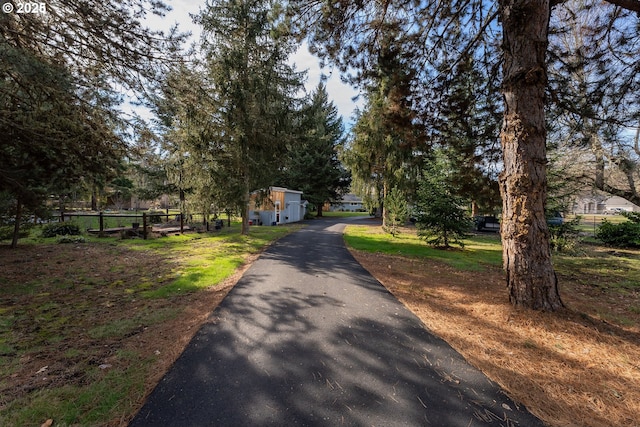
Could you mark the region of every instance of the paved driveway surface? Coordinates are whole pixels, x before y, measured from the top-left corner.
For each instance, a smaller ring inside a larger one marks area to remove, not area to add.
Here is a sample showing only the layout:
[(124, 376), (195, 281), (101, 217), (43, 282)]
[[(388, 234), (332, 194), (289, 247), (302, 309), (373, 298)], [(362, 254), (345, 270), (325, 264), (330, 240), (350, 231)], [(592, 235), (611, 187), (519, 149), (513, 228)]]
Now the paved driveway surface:
[(541, 422), (512, 400), (443, 341), (429, 333), (420, 321), (354, 260), (344, 246), (342, 236), (344, 225), (336, 220), (325, 219), (311, 222), (309, 227), (282, 239), (266, 251), (249, 269), (212, 315), (212, 321), (204, 325), (151, 395), (130, 426), (391, 426), (543, 426)]

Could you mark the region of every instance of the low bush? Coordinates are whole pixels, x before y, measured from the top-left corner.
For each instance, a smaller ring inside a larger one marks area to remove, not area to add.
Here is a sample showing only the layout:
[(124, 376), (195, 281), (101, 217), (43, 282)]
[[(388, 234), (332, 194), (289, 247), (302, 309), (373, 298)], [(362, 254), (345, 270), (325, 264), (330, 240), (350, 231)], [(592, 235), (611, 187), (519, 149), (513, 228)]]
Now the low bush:
[(404, 224), (408, 215), (408, 208), (406, 199), (403, 193), (398, 188), (394, 187), (386, 197), (384, 201), (386, 208), (386, 226), (383, 227), (383, 230), (395, 237), (399, 234), (399, 227)]
[(558, 224), (549, 224), (551, 250), (558, 252), (570, 252), (575, 251), (579, 241), (579, 231), (578, 227), (582, 218), (578, 215), (575, 219)]
[(53, 237), (65, 235), (81, 235), (80, 227), (76, 224), (67, 222), (62, 222), (60, 223), (50, 223), (44, 226), (42, 230), (42, 237), (48, 238), (49, 237)]
[[(14, 229), (14, 225), (0, 225), (0, 240), (11, 240), (13, 237)], [(32, 225), (27, 223), (20, 226), (19, 235), (20, 238), (24, 238), (29, 236), (30, 231), (29, 231)]]
[(166, 213), (162, 211), (149, 211), (147, 212), (148, 220), (150, 223), (155, 224), (162, 223), (164, 218), (166, 218)]
[(632, 212), (622, 214), (629, 220), (618, 224), (613, 224), (605, 219), (602, 223), (595, 236), (604, 243), (611, 246), (622, 247), (640, 247), (640, 214)]
[(66, 235), (62, 235), (64, 236), (59, 236), (57, 239), (57, 243), (61, 244), (70, 243), (76, 244), (79, 243), (86, 243), (86, 239), (82, 236), (78, 236), (76, 235), (72, 236)]

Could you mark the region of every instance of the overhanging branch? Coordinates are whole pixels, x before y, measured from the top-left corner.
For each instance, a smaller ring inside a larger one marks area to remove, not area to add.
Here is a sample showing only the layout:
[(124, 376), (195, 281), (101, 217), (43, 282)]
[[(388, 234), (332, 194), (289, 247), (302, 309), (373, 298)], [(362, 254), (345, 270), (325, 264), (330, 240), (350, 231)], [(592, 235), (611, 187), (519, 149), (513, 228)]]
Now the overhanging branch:
[(628, 10), (633, 11), (640, 13), (640, 1), (638, 0), (604, 0), (609, 3), (620, 7)]

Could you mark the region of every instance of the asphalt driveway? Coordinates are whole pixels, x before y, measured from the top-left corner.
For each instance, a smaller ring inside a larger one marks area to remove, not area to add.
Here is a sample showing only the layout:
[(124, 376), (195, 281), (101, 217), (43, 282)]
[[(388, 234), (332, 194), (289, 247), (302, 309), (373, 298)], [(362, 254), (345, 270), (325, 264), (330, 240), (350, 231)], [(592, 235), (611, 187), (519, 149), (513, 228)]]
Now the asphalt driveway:
[(445, 342), (429, 333), (422, 323), (356, 262), (344, 246), (342, 234), (345, 225), (336, 219), (310, 221), (309, 227), (283, 238), (267, 250), (247, 271), (236, 286), (212, 314), (211, 321), (204, 325), (151, 395), (130, 426), (392, 426), (543, 426), (542, 422), (509, 398), (480, 372), (472, 367)]

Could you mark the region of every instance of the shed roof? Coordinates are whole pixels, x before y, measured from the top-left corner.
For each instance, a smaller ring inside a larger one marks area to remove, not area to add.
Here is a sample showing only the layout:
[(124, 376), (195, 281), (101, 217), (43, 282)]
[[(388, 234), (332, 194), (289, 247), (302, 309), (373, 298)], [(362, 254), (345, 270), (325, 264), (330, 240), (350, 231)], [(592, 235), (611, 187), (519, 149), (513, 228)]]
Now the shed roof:
[(274, 186), (270, 187), (270, 191), (279, 191), (288, 193), (299, 194), (303, 194), (303, 192), (301, 191), (288, 189), (283, 187), (272, 187)]

